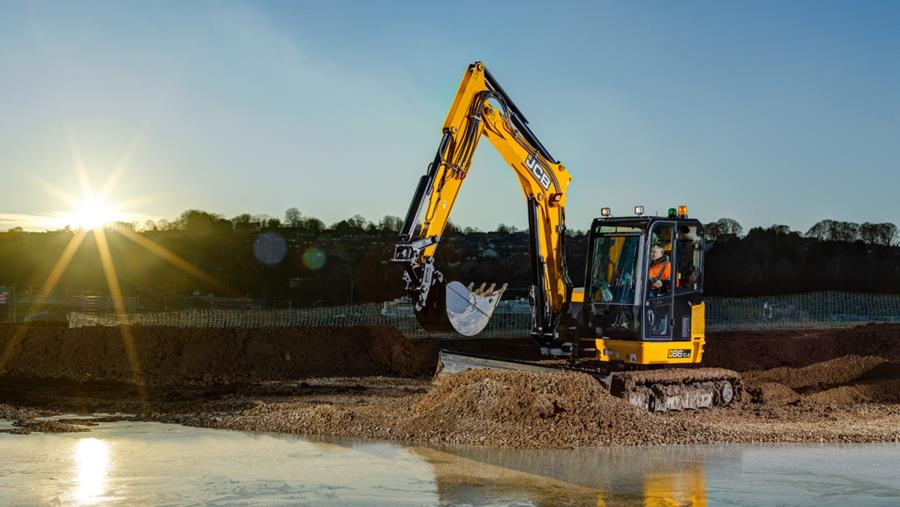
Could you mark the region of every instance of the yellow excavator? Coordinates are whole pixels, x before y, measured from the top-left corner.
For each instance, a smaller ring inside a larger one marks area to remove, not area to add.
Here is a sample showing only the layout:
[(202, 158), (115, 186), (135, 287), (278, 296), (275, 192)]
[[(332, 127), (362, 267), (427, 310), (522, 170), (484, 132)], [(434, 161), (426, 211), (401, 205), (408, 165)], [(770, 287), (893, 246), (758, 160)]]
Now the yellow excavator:
[[(485, 329), (507, 285), (475, 286), (446, 280), (435, 264), (435, 255), (462, 184), (470, 170), (472, 157), (482, 137), (486, 137), (515, 172), (527, 203), (532, 284), (530, 294), (532, 333), (544, 357), (569, 359), (566, 368), (590, 372), (607, 384), (612, 392), (647, 410), (660, 411), (727, 405), (740, 397), (740, 378), (735, 372), (715, 368), (665, 369), (659, 367), (699, 365), (705, 344), (703, 289), (703, 231), (701, 222), (687, 216), (687, 206), (674, 207), (664, 216), (645, 216), (641, 206), (635, 206), (633, 216), (612, 216), (609, 208), (601, 208), (601, 217), (593, 220), (589, 231), (587, 260), (582, 289), (573, 287), (565, 264), (565, 208), (572, 177), (564, 165), (553, 157), (529, 127), (527, 119), (482, 62), (475, 62), (467, 68), (444, 124), (436, 155), (419, 181), (391, 260), (402, 265), (406, 289), (419, 322), (426, 330), (473, 336)], [(442, 351), (437, 375), (441, 376), (468, 368), (518, 369), (554, 372), (559, 367)]]

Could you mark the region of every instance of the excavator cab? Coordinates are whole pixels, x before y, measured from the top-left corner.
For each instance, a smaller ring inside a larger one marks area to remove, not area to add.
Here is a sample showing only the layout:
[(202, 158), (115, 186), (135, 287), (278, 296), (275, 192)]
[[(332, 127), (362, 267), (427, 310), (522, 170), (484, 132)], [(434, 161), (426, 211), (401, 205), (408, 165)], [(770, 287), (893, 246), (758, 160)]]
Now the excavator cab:
[(700, 363), (704, 340), (703, 274), (703, 231), (700, 221), (687, 217), (686, 207), (671, 210), (667, 217), (649, 216), (607, 217), (594, 220), (591, 228), (583, 305), (580, 314), (580, 355), (587, 353), (597, 360), (637, 365), (684, 363)]

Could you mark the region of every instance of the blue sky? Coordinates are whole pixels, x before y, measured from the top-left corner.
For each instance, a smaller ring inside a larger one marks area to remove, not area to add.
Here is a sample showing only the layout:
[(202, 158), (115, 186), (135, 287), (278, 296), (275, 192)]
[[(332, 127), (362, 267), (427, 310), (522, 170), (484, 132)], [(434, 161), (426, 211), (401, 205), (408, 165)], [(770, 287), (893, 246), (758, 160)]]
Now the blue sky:
[[(434, 154), (441, 123), (467, 63), (482, 59), (522, 109), (543, 142), (573, 173), (568, 209), (569, 227), (583, 229), (604, 205), (624, 213), (641, 203), (651, 212), (684, 202), (702, 220), (733, 216), (747, 227), (783, 223), (803, 231), (820, 218), (900, 223), (900, 2), (609, 3), (589, 2), (220, 2), (0, 2), (0, 229), (21, 223), (38, 228), (71, 206), (48, 193), (36, 179), (79, 195), (72, 146), (77, 147), (92, 182), (99, 187), (119, 164), (125, 168), (110, 198), (135, 218), (171, 218), (191, 207), (233, 216), (244, 211), (280, 217), (290, 205), (330, 223), (357, 213), (372, 219), (404, 213), (419, 175)], [(526, 225), (525, 205), (513, 175), (488, 143), (482, 143), (452, 218), (455, 223), (493, 229), (498, 223)]]

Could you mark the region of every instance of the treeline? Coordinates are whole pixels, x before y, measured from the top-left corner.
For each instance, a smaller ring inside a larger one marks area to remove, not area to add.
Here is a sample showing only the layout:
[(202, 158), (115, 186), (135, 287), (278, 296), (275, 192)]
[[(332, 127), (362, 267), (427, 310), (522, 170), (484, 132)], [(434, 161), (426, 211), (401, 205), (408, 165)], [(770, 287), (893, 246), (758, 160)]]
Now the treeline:
[[(898, 238), (898, 227), (891, 223), (872, 223), (868, 222), (861, 224), (836, 220), (827, 219), (817, 222), (802, 236), (821, 241), (831, 241), (851, 243), (857, 241), (872, 245), (883, 246), (893, 246)], [(714, 242), (718, 240), (741, 236), (743, 228), (737, 221), (729, 218), (724, 218), (704, 225), (704, 231), (707, 239)], [(763, 230), (782, 235), (800, 235), (800, 231), (792, 231), (788, 225), (773, 225), (768, 228), (753, 228), (750, 232)]]
[(896, 236), (896, 227), (891, 224), (873, 224), (881, 227), (875, 236), (862, 236), (857, 228), (856, 236), (850, 235), (844, 225), (832, 231), (822, 225), (836, 222), (828, 220), (819, 223), (803, 234), (783, 226), (751, 229), (744, 237), (730, 234), (720, 236), (711, 241), (706, 259), (706, 292), (711, 295), (732, 296), (768, 295), (831, 290), (844, 291), (900, 294), (900, 247), (893, 246)]
[[(140, 224), (118, 224), (106, 233), (122, 291), (136, 295), (166, 294), (236, 296), (294, 301), (301, 304), (382, 301), (403, 295), (400, 268), (388, 262), (402, 220), (389, 215), (375, 222), (356, 216), (328, 225), (291, 207), (281, 219), (244, 213), (230, 219), (200, 210), (188, 210), (174, 220)], [(754, 228), (745, 234), (738, 222), (726, 218), (704, 225), (707, 234), (706, 291), (708, 295), (729, 296), (767, 295), (825, 290), (900, 293), (900, 247), (892, 246), (897, 241), (897, 228), (892, 224), (858, 224), (825, 219), (803, 233), (778, 225), (767, 228)], [(449, 278), (469, 282), (509, 282), (511, 295), (524, 296), (530, 283), (527, 232), (501, 224), (493, 232), (450, 226), (438, 252), (438, 264)], [(0, 234), (0, 283), (37, 288), (45, 281), (76, 233), (68, 230), (33, 234), (16, 229)], [(108, 291), (94, 236), (88, 233), (56, 286), (72, 294)], [(587, 234), (571, 231), (566, 246), (570, 273), (575, 285), (583, 284)], [(204, 272), (199, 278), (194, 267)]]

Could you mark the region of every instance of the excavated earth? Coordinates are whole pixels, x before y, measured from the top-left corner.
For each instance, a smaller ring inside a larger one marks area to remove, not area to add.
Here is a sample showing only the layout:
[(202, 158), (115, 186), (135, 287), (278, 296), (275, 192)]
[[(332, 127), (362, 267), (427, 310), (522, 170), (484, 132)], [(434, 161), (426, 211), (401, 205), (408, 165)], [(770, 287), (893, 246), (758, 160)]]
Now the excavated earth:
[(14, 422), (2, 432), (19, 433), (34, 431), (89, 431), (91, 420), (46, 420), (49, 415), (112, 413), (105, 419), (132, 418), (229, 429), (513, 447), (567, 448), (584, 446), (754, 442), (900, 442), (900, 325), (870, 325), (843, 330), (721, 333), (708, 337), (704, 366), (741, 371), (745, 394), (735, 407), (660, 414), (647, 413), (613, 396), (589, 374), (570, 372), (551, 374), (467, 370), (432, 386), (430, 379), (440, 349), (533, 360), (538, 357), (529, 339), (408, 340), (395, 330), (375, 327), (339, 328), (196, 329), (141, 327), (127, 328), (0, 327), (0, 418)]

